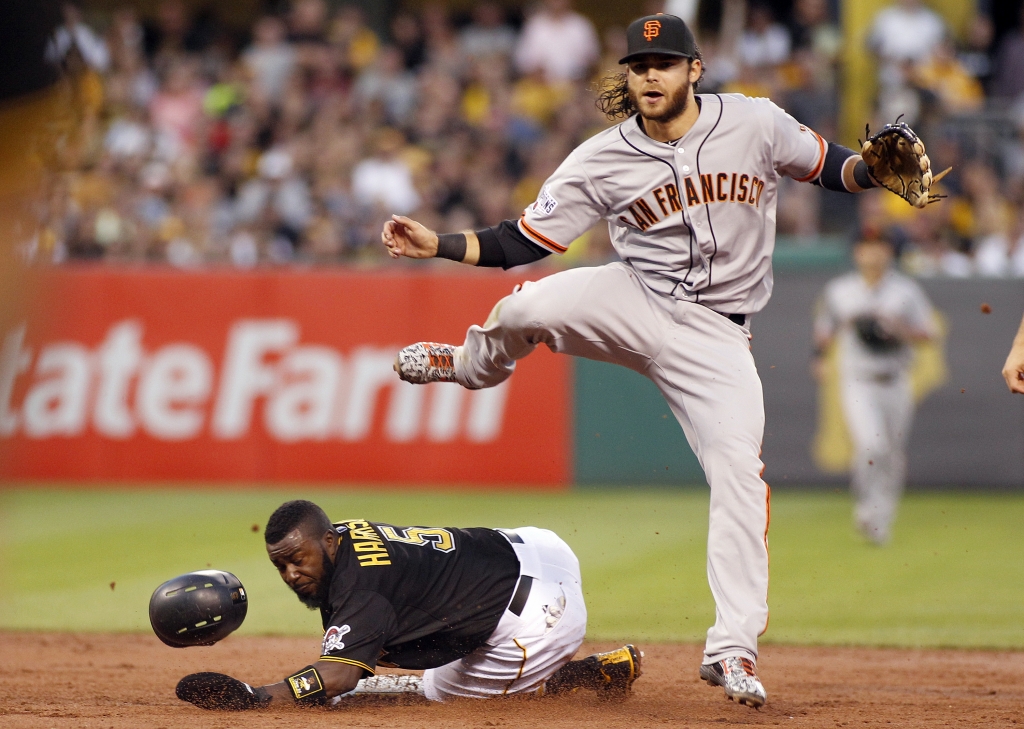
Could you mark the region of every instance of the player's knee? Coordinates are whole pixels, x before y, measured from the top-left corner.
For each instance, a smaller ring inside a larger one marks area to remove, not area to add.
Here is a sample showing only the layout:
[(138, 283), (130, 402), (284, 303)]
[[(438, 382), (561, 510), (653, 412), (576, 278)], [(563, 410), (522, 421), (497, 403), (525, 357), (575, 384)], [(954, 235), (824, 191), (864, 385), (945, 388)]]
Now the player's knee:
[(743, 442), (731, 442), (726, 439), (719, 439), (713, 445), (701, 448), (703, 466), (709, 483), (714, 487), (717, 482), (725, 481), (734, 482), (746, 482), (751, 474), (759, 480), (764, 466), (759, 454), (760, 448)]
[(501, 300), (492, 313), (490, 317), (503, 327), (517, 330), (535, 328), (539, 325), (544, 314), (543, 309), (540, 305), (533, 286), (527, 285)]

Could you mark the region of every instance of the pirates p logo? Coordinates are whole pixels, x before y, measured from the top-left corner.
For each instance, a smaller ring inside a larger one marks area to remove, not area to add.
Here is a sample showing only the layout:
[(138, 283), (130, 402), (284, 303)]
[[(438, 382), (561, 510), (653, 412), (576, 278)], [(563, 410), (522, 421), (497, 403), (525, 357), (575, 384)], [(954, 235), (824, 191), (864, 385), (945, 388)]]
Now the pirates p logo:
[(644, 25), (644, 38), (649, 42), (656, 38), (660, 33), (661, 24), (659, 20), (647, 20)]

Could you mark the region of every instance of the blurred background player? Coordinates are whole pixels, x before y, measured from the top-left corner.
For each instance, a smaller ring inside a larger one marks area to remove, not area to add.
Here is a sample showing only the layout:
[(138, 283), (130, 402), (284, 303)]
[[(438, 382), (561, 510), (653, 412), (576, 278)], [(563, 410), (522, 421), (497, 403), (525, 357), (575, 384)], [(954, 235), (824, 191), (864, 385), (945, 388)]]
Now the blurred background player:
[[(578, 561), (567, 544), (551, 531), (526, 526), (513, 530), (401, 527), (355, 519), (332, 524), (322, 509), (311, 501), (297, 500), (284, 503), (270, 517), (265, 532), (266, 551), (282, 578), (307, 608), (320, 610), (325, 633), (319, 660), (280, 682), (255, 689), (224, 674), (200, 673), (184, 677), (177, 687), (177, 697), (207, 709), (245, 710), (285, 704), (318, 705), (349, 693), (417, 693), (437, 702), (455, 698), (485, 698), (515, 694), (556, 694), (583, 688), (597, 690), (603, 698), (625, 698), (640, 672), (640, 653), (632, 646), (571, 662), (586, 634), (586, 614)], [(377, 665), (425, 670), (423, 677), (374, 677)]]
[(893, 269), (894, 249), (891, 239), (870, 231), (857, 241), (852, 252), (856, 270), (830, 281), (819, 300), (813, 329), (816, 346), (815, 375), (821, 379), (825, 353), (834, 342), (839, 348), (839, 368), (842, 408), (854, 446), (851, 481), (856, 527), (872, 542), (882, 545), (890, 539), (890, 530), (905, 483), (907, 457), (906, 450), (914, 408), (910, 378), (913, 355), (910, 344), (933, 339), (937, 335), (932, 307), (922, 288), (915, 281)]

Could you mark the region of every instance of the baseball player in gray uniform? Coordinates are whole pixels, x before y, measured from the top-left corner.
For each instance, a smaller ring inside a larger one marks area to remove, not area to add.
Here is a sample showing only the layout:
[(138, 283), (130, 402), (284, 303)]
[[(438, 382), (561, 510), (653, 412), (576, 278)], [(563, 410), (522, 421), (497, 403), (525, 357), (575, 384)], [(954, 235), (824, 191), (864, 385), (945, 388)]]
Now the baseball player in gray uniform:
[(771, 295), (778, 176), (782, 175), (853, 193), (875, 186), (862, 159), (854, 151), (830, 144), (768, 100), (718, 94), (694, 95), (703, 71), (701, 55), (690, 29), (677, 17), (661, 14), (640, 18), (629, 25), (626, 70), (614, 77), (598, 101), (611, 118), (626, 118), (577, 147), (544, 184), (538, 198), (519, 218), (479, 231), (439, 235), (407, 217), (395, 216), (383, 226), (382, 239), (392, 257), (444, 257), (472, 265), (508, 268), (560, 253), (600, 220), (606, 221), (621, 263), (563, 271), (523, 285), (497, 303), (484, 325), (471, 327), (462, 346), (420, 341), (399, 352), (395, 366), (400, 378), (415, 384), (448, 380), (472, 389), (496, 386), (512, 374), (518, 361), (542, 343), (553, 351), (624, 365), (650, 378), (663, 393), (704, 470), (711, 489), (707, 572), (716, 607), (716, 621), (708, 632), (701, 677), (741, 703), (760, 708), (767, 696), (755, 670), (758, 637), (767, 627), (769, 488), (763, 480), (760, 453), (764, 423), (762, 389), (749, 345), (751, 316), (763, 308)]
[(857, 270), (830, 281), (818, 302), (814, 326), (817, 357), (822, 357), (834, 340), (839, 345), (839, 369), (843, 410), (854, 447), (851, 478), (855, 525), (872, 543), (886, 544), (905, 483), (906, 452), (913, 412), (910, 370), (912, 363), (911, 342), (928, 340), (936, 336), (933, 309), (924, 291), (916, 282), (892, 269), (893, 249), (889, 242), (877, 236), (867, 236), (854, 245), (853, 256)]

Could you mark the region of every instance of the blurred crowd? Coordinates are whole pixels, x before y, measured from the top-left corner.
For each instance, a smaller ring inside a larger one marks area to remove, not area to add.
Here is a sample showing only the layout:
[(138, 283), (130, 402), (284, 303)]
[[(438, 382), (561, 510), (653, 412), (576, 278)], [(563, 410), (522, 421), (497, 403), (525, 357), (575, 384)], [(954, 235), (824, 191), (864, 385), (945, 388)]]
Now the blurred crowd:
[[(269, 264), (371, 262), (384, 256), (378, 232), (390, 214), (408, 215), (441, 232), (477, 228), (515, 217), (534, 200), (543, 181), (575, 145), (609, 124), (593, 103), (602, 77), (618, 71), (626, 40), (622, 27), (599, 30), (567, 0), (544, 0), (521, 11), (487, 0), (458, 13), (436, 3), (393, 14), (387, 28), (371, 29), (359, 7), (325, 0), (292, 0), (243, 29), (226, 26), (210, 13), (191, 14), (180, 0), (163, 0), (152, 17), (141, 18), (130, 7), (86, 19), (80, 6), (69, 4), (46, 52), (71, 78), (80, 133), (60, 150), (61, 164), (39, 209), (40, 230), (25, 248), (29, 259), (161, 262), (184, 268), (214, 263), (243, 268)], [(941, 188), (948, 199), (919, 213), (891, 195), (866, 195), (858, 202), (861, 233), (896, 237), (908, 267), (920, 275), (1024, 275), (1024, 36), (1019, 28), (996, 38), (992, 19), (980, 12), (959, 36), (919, 0), (897, 0), (875, 17), (867, 41), (877, 60), (877, 109), (872, 126), (900, 115), (923, 133), (936, 170), (953, 165)], [(837, 139), (844, 38), (830, 0), (794, 0), (791, 17), (780, 18), (758, 0), (649, 0), (638, 12), (672, 12), (696, 26), (707, 69), (701, 90), (768, 96), (828, 139)], [(780, 196), (778, 232), (807, 242), (830, 230), (820, 188), (786, 182)], [(566, 263), (603, 261), (615, 256), (600, 225), (571, 246)]]

